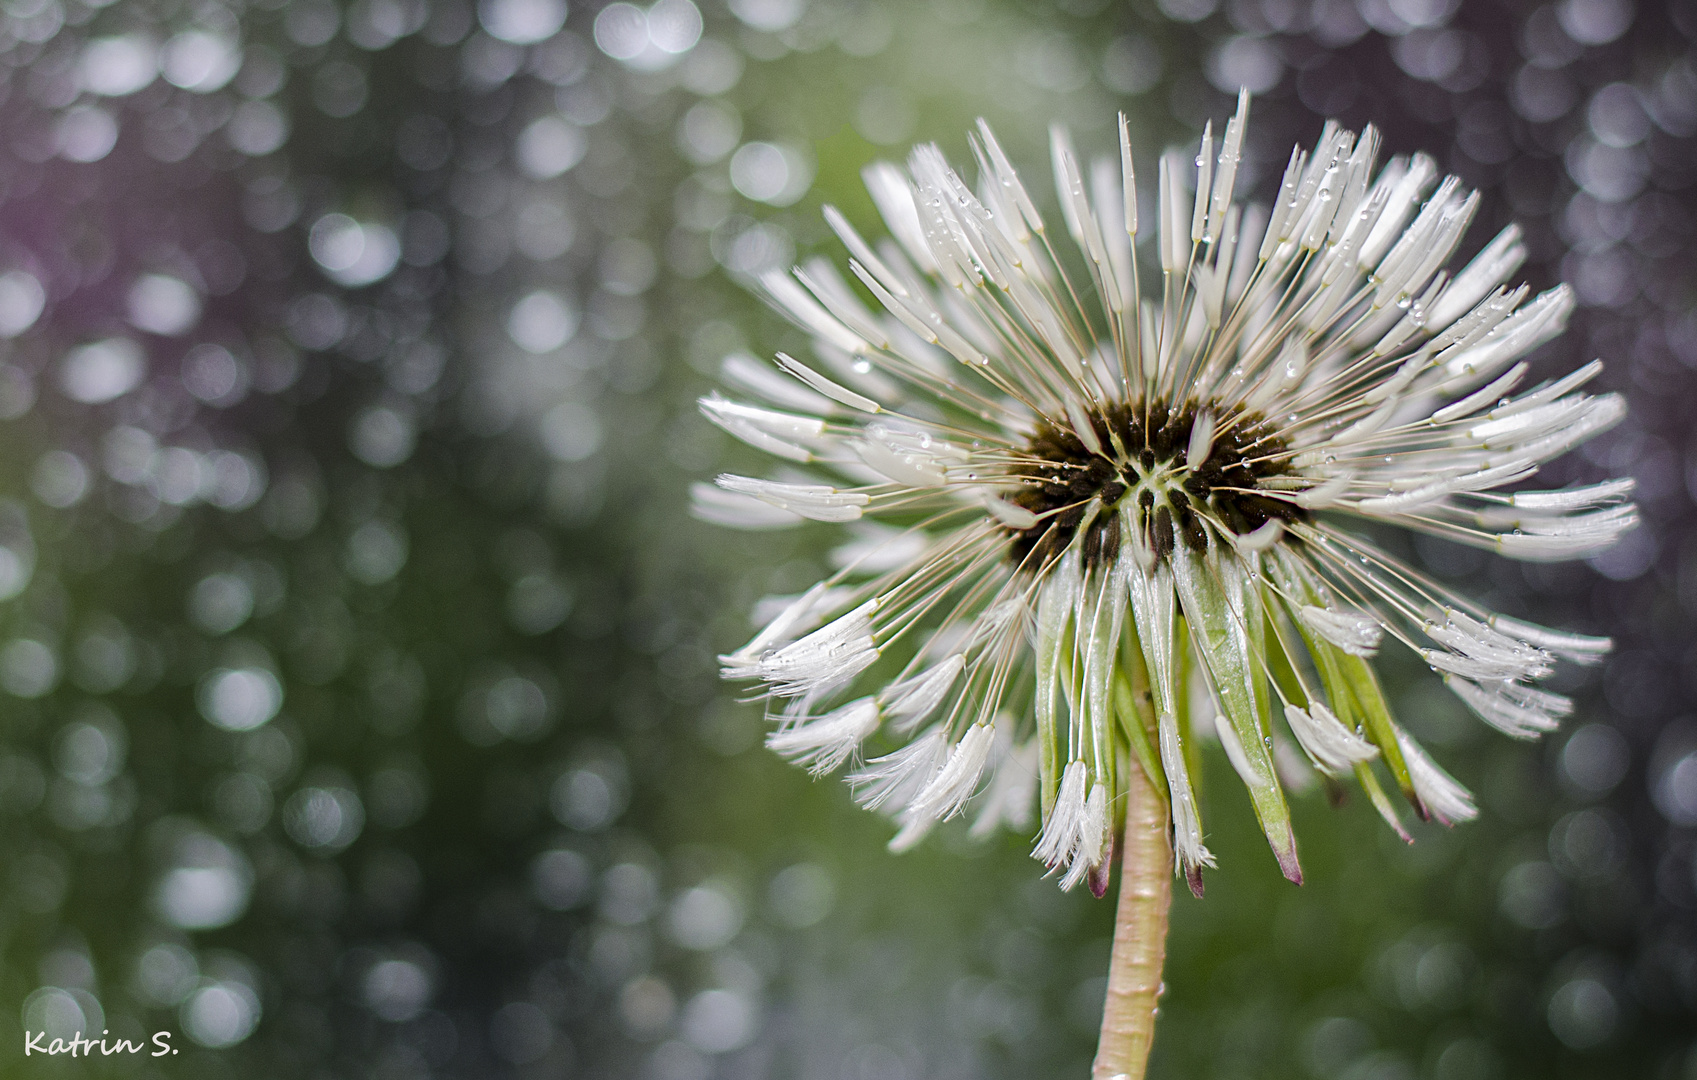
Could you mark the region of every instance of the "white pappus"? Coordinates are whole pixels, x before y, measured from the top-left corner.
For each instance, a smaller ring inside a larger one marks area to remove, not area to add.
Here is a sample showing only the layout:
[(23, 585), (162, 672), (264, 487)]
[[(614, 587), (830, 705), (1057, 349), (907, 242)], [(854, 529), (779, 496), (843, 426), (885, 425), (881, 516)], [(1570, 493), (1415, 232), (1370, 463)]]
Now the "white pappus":
[(976, 832), (1039, 820), (1033, 851), (1064, 883), (1105, 887), (1130, 769), (1140, 769), (1170, 801), (1175, 867), (1199, 893), (1210, 854), (1193, 785), (1203, 731), (1216, 729), (1285, 875), (1300, 881), (1296, 844), (1272, 753), (1276, 724), (1330, 777), (1353, 777), (1401, 832), (1384, 780), (1400, 788), (1417, 813), (1451, 823), (1475, 816), (1473, 798), (1398, 726), (1370, 662), (1385, 647), (1413, 649), (1483, 721), (1517, 738), (1551, 730), (1571, 703), (1534, 685), (1561, 661), (1595, 663), (1609, 642), (1497, 616), (1351, 530), (1352, 520), (1397, 526), (1523, 559), (1576, 559), (1602, 550), (1638, 522), (1629, 479), (1539, 491), (1539, 467), (1623, 418), (1620, 396), (1585, 392), (1601, 363), (1529, 387), (1525, 355), (1561, 331), (1575, 303), (1565, 285), (1536, 296), (1510, 280), (1527, 253), (1512, 225), (1456, 273), (1445, 270), (1480, 202), (1423, 154), (1377, 163), (1379, 134), (1326, 125), (1313, 149), (1293, 151), (1269, 208), (1235, 201), (1250, 100), (1243, 94), (1221, 140), (1159, 158), (1156, 206), (1139, 206), (1130, 124), (1121, 116), (1117, 153), (1084, 163), (1061, 128), (1051, 138), (1058, 216), (1044, 214), (985, 123), (973, 133), (974, 179), (953, 170), (933, 145), (864, 173), (891, 237), (871, 242), (833, 208), (824, 215), (849, 252), (846, 274), (824, 259), (760, 280), (764, 295), (814, 340), (811, 357), (726, 358), (724, 383), (753, 401), (709, 395), (700, 407), (716, 425), (781, 462), (770, 478), (727, 475), (695, 489), (699, 515), (720, 524), (770, 530), (819, 520), (855, 529), (825, 582), (777, 610), (749, 645), (723, 658), (725, 676), (762, 683), (778, 723), (768, 745), (819, 773), (850, 764), (860, 800), (899, 821), (898, 848), (975, 805)]

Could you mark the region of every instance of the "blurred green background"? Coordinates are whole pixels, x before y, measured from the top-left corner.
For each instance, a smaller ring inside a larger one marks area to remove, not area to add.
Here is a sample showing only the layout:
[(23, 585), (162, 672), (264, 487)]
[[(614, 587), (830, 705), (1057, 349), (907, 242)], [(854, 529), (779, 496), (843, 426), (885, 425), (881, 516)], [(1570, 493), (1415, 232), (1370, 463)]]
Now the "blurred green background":
[[(1308, 884), (1283, 882), (1222, 759), (1203, 780), (1216, 870), (1205, 901), (1177, 897), (1154, 1076), (1339, 1080), (1697, 1077), (1696, 724), (1687, 718), (1696, 594), (1686, 459), (1697, 341), (1689, 235), (1697, 160), (1697, 8), (1613, 0), (892, 1), (662, 0), (650, 6), (535, 0), (6, 0), (0, 32), (0, 899), (0, 1076), (807, 1078), (811, 1080), (1085, 1076), (1103, 995), (1113, 906), (1043, 881), (1022, 837), (977, 844), (951, 826), (908, 856), (886, 854), (889, 824), (763, 751), (760, 711), (717, 682), (714, 656), (746, 639), (753, 600), (816, 580), (833, 530), (735, 534), (687, 518), (687, 484), (758, 463), (695, 413), (726, 354), (802, 348), (798, 333), (741, 288), (752, 272), (835, 249), (818, 212), (827, 201), (879, 233), (858, 169), (933, 139), (960, 165), (973, 118), (988, 117), (1035, 191), (1048, 191), (1047, 124), (1067, 122), (1086, 155), (1111, 151), (1115, 112), (1129, 113), (1142, 161), (1227, 115), (1239, 84), (1257, 92), (1241, 188), (1266, 193), (1293, 140), (1313, 140), (1324, 117), (1382, 125), (1390, 152), (1426, 150), (1485, 194), (1470, 251), (1512, 217), (1526, 224), (1534, 287), (1572, 280), (1584, 305), (1570, 333), (1537, 356), (1541, 376), (1603, 354), (1633, 419), (1542, 479), (1635, 475), (1648, 524), (1594, 565), (1521, 567), (1424, 541), (1402, 552), (1509, 612), (1618, 638), (1606, 670), (1564, 674), (1579, 714), (1544, 744), (1514, 745), (1474, 723), (1419, 665), (1387, 659), (1386, 678), (1406, 721), (1481, 799), (1480, 821), (1403, 846), (1359, 801), (1333, 810), (1316, 789), (1295, 807)], [(24, 1030), (167, 1037), (175, 1055), (25, 1059)]]

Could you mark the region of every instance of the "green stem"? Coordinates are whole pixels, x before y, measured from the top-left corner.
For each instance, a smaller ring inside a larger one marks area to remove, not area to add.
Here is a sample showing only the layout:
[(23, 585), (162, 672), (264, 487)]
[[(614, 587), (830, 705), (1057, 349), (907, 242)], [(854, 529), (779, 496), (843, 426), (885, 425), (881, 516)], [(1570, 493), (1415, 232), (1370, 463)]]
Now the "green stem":
[(1158, 1000), (1161, 992), (1173, 868), (1168, 806), (1134, 758), (1127, 767), (1127, 801), (1118, 906), (1105, 1005), (1093, 1076), (1094, 1080), (1143, 1080), (1153, 1039)]

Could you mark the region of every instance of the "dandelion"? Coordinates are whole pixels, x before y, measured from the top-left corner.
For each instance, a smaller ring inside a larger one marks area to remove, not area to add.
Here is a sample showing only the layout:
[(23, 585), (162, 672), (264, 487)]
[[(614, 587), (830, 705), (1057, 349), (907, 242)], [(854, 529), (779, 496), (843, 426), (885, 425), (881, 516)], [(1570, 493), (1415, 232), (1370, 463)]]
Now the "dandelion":
[[(1609, 642), (1497, 616), (1352, 530), (1353, 524), (1393, 525), (1526, 560), (1576, 559), (1600, 551), (1637, 523), (1629, 479), (1544, 491), (1526, 486), (1542, 465), (1622, 419), (1622, 399), (1583, 391), (1601, 362), (1526, 389), (1529, 352), (1561, 331), (1575, 303), (1566, 285), (1535, 296), (1507, 283), (1527, 254), (1512, 224), (1456, 273), (1446, 269), (1480, 201), (1420, 153), (1376, 166), (1379, 134), (1326, 125), (1312, 151), (1293, 150), (1270, 210), (1233, 201), (1249, 103), (1245, 93), (1216, 148), (1210, 125), (1195, 155), (1171, 152), (1159, 159), (1153, 229), (1139, 205), (1126, 118), (1119, 118), (1119, 157), (1084, 165), (1062, 128), (1051, 133), (1054, 177), (1068, 253), (983, 121), (972, 138), (977, 184), (951, 169), (935, 145), (916, 148), (905, 171), (879, 163), (864, 176), (893, 238), (870, 244), (836, 209), (824, 209), (862, 293), (824, 258), (760, 280), (772, 303), (813, 337), (811, 358), (728, 359), (724, 379), (759, 404), (708, 396), (700, 406), (713, 423), (784, 462), (769, 478), (729, 476), (696, 488), (697, 513), (721, 524), (764, 530), (816, 519), (850, 530), (830, 578), (784, 602), (751, 643), (723, 659), (726, 676), (763, 683), (777, 725), (768, 745), (819, 773), (846, 765), (861, 802), (895, 818), (899, 850), (941, 821), (976, 808), (975, 834), (1040, 819), (1033, 852), (1068, 889), (1083, 881), (1103, 896), (1117, 850), (1123, 863), (1120, 920), (1097, 1075), (1141, 1075), (1151, 1030), (1173, 871), (1199, 895), (1213, 863), (1193, 786), (1202, 741), (1218, 738), (1286, 878), (1302, 881), (1281, 774), (1290, 743), (1332, 783), (1353, 779), (1391, 826), (1406, 837), (1387, 779), (1421, 817), (1452, 824), (1476, 816), (1473, 798), (1396, 723), (1370, 661), (1387, 642), (1413, 649), (1481, 720), (1516, 738), (1552, 730), (1571, 703), (1535, 685), (1558, 661), (1597, 662)], [(1155, 233), (1147, 268), (1135, 253), (1141, 229)]]

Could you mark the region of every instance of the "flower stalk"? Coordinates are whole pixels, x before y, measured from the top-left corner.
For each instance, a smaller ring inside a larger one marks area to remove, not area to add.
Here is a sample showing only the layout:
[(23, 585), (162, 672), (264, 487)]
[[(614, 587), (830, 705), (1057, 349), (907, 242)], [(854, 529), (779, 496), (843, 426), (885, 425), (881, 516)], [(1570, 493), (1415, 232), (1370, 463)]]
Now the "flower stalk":
[(1169, 809), (1166, 801), (1135, 760), (1126, 769), (1127, 800), (1122, 849), (1120, 890), (1102, 1025), (1092, 1073), (1094, 1080), (1143, 1080), (1153, 1040), (1158, 1003), (1163, 989), (1162, 979), (1173, 875), (1173, 854), (1169, 836)]

